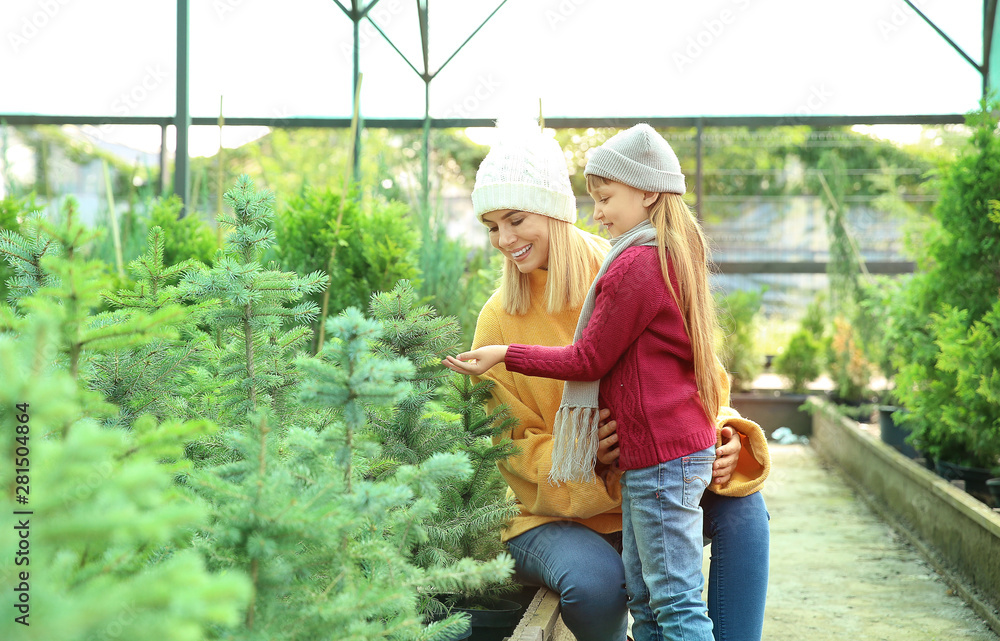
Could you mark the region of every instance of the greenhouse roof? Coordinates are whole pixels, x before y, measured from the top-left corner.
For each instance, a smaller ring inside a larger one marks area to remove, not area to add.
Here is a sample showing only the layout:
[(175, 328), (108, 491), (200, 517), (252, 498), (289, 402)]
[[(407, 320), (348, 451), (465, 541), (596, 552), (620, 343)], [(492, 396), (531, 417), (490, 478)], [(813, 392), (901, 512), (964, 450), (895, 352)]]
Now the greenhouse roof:
[[(539, 99), (546, 119), (621, 119), (760, 116), (848, 116), (862, 122), (870, 116), (963, 114), (975, 108), (983, 92), (983, 80), (984, 14), (995, 15), (995, 0), (846, 0), (820, 3), (797, 0), (716, 0), (696, 3), (593, 0), (354, 0), (287, 0), (277, 3), (242, 0), (216, 0), (190, 3), (189, 113), (195, 118), (217, 118), (221, 100), (226, 117), (291, 120), (302, 117), (351, 118), (354, 39), (350, 11), (369, 11), (358, 23), (358, 56), (363, 77), (359, 109), (366, 120), (423, 120), (425, 112), (425, 79), (430, 78), (427, 108), (432, 119), (489, 120), (510, 113), (537, 113)], [(173, 0), (98, 0), (87, 2), (13, 0), (4, 4), (0, 64), (6, 89), (0, 96), (0, 114), (170, 118), (176, 111), (177, 3)], [(425, 24), (420, 19), (421, 5), (428, 10)]]

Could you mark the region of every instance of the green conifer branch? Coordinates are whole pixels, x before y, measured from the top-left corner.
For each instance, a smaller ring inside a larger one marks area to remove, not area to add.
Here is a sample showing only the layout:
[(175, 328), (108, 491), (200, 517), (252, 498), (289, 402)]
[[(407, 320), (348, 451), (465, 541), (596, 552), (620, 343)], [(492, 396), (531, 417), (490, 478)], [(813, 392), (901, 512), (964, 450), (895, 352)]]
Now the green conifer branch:
[[(292, 409), (285, 398), (294, 389), (299, 376), (294, 365), (295, 357), (312, 335), (308, 326), (317, 315), (315, 303), (299, 301), (304, 297), (319, 290), (325, 276), (319, 272), (304, 276), (263, 268), (260, 262), (264, 252), (274, 241), (272, 205), (275, 198), (269, 191), (257, 191), (250, 177), (242, 176), (235, 187), (226, 193), (226, 201), (233, 211), (220, 214), (218, 221), (235, 229), (228, 235), (222, 252), (211, 269), (201, 268), (185, 273), (181, 286), (185, 299), (193, 301), (217, 300), (218, 306), (207, 316), (216, 339), (220, 384), (225, 396), (220, 407), (237, 414), (265, 409)], [(234, 385), (229, 379), (241, 381)]]

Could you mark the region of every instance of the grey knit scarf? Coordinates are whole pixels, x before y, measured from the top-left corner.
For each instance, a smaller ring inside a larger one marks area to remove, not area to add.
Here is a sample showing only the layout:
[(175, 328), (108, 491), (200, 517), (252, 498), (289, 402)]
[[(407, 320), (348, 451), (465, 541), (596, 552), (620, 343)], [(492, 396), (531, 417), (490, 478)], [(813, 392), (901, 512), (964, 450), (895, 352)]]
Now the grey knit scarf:
[[(598, 404), (600, 381), (583, 382), (565, 381), (560, 407), (554, 421), (554, 440), (549, 481), (554, 484), (569, 481), (586, 482), (592, 478), (599, 444), (598, 434), (599, 408)], [(611, 240), (612, 248), (606, 257), (586, 296), (574, 335), (574, 343), (580, 340), (594, 310), (596, 283), (607, 271), (612, 262), (627, 248), (635, 246), (657, 246), (655, 229), (648, 221), (644, 221), (620, 236)]]

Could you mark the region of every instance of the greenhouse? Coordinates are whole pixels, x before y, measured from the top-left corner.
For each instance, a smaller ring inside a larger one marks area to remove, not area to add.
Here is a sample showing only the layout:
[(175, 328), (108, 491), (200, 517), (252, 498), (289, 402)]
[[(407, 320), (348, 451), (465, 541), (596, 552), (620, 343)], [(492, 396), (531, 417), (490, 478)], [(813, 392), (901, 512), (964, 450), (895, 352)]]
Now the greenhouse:
[(22, 640), (639, 641), (649, 639), (1000, 639), (1000, 68), (996, 1), (848, 0), (839, 4), (743, 0), (677, 3), (588, 0), (293, 0), (280, 5), (246, 0), (13, 0), (0, 13), (0, 427), (4, 448), (0, 582), (8, 598), (0, 639)]

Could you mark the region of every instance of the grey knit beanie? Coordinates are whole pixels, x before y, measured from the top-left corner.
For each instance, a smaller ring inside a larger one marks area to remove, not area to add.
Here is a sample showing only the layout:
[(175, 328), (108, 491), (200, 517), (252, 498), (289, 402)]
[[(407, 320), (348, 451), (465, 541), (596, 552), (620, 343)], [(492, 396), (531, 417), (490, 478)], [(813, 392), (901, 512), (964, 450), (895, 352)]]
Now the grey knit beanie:
[(570, 223), (576, 222), (576, 200), (571, 187), (566, 160), (558, 143), (552, 138), (543, 134), (536, 121), (500, 121), (496, 127), (497, 141), (479, 166), (472, 195), (473, 207), (477, 218), (488, 212), (508, 209), (535, 213)]
[(641, 123), (618, 133), (592, 152), (585, 168), (585, 175), (594, 175), (622, 183), (643, 191), (681, 194), (685, 192), (684, 176), (681, 172), (679, 160), (667, 141), (648, 124)]

